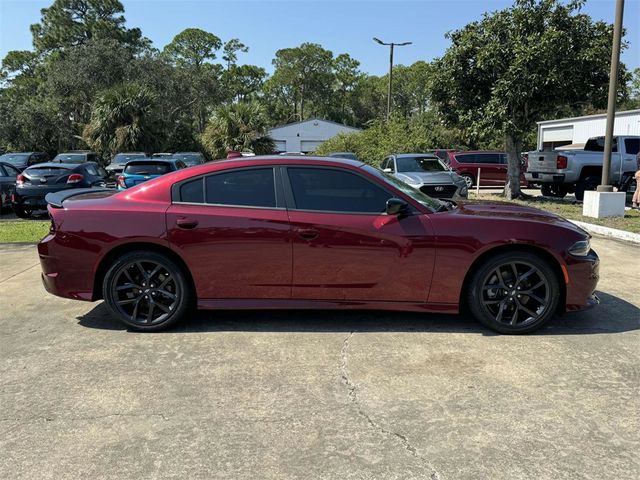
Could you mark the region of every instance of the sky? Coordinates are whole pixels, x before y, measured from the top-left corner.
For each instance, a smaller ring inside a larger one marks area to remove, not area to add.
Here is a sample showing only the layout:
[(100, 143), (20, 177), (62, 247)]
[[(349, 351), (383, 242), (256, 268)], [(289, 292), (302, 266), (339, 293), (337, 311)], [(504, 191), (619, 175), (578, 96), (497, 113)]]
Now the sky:
[[(442, 55), (449, 44), (445, 33), (462, 27), (469, 22), (480, 19), (483, 13), (502, 9), (512, 5), (511, 0), (309, 0), (122, 0), (128, 27), (139, 27), (145, 36), (151, 39), (155, 47), (161, 49), (178, 33), (187, 27), (196, 27), (214, 33), (224, 41), (237, 37), (250, 48), (248, 53), (240, 54), (239, 62), (262, 66), (272, 73), (271, 61), (277, 49), (297, 46), (304, 42), (318, 43), (337, 54), (348, 53), (361, 62), (361, 71), (380, 76), (388, 70), (388, 49), (373, 42), (372, 37), (377, 37), (386, 42), (413, 41), (412, 45), (395, 48), (394, 63), (408, 65), (418, 60), (429, 61)], [(0, 59), (10, 50), (32, 49), (29, 25), (39, 21), (41, 8), (50, 6), (54, 0), (0, 0)], [(622, 60), (631, 69), (640, 67), (640, 0), (626, 0), (624, 22), (627, 33), (625, 38), (630, 47), (622, 54)], [(595, 19), (613, 22), (615, 6), (615, 0), (587, 0), (584, 11)]]

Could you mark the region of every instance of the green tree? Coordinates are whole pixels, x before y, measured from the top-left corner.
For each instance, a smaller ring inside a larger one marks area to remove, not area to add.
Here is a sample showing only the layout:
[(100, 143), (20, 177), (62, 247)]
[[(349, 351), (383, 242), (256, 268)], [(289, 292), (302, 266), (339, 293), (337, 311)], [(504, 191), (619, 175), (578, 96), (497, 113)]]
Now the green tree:
[[(521, 195), (519, 187), (520, 154), (523, 139), (539, 120), (578, 111), (586, 105), (602, 106), (606, 105), (612, 26), (602, 22), (595, 22), (587, 15), (579, 13), (584, 1), (574, 0), (566, 4), (556, 0), (517, 0), (511, 8), (485, 15), (481, 21), (471, 23), (460, 30), (447, 34), (452, 43), (443, 56), (435, 62), (433, 67), (439, 74), (434, 76), (431, 92), (432, 99), (449, 123), (467, 128), (473, 135), (480, 135), (489, 130), (494, 130), (503, 136), (509, 162), (505, 196), (512, 199)], [(621, 80), (626, 77), (624, 66), (621, 70)]]
[(87, 43), (93, 39), (112, 39), (135, 48), (140, 48), (149, 44), (148, 40), (144, 39), (139, 28), (129, 29), (125, 28), (124, 8), (119, 0), (55, 0), (52, 6), (41, 10), (42, 17), (40, 22), (30, 26), (33, 37), (33, 43), (37, 51), (45, 51), (58, 50)]
[(331, 87), (334, 78), (333, 67), (333, 54), (319, 45), (311, 43), (304, 43), (298, 47), (278, 50), (272, 62), (275, 68), (274, 74), (269, 80), (269, 88), (274, 92), (277, 99), (293, 107), (289, 117), (301, 120), (305, 118), (305, 102), (312, 102), (312, 108), (306, 113), (317, 114), (322, 111), (331, 95)]
[(193, 67), (198, 70), (205, 62), (216, 59), (216, 51), (220, 49), (222, 45), (220, 38), (213, 34), (197, 28), (187, 28), (175, 36), (171, 42), (165, 46), (164, 51), (165, 55), (172, 59), (175, 64), (179, 66)]
[(222, 81), (229, 99), (239, 102), (246, 101), (256, 97), (262, 89), (267, 75), (266, 71), (261, 67), (250, 65), (238, 65), (232, 64), (222, 75)]
[(228, 69), (237, 62), (237, 53), (240, 52), (246, 53), (250, 49), (236, 38), (232, 38), (224, 44), (223, 53), (222, 59), (227, 63), (227, 69)]
[(354, 59), (347, 54), (339, 54), (334, 60), (333, 64), (335, 79), (335, 90), (337, 94), (338, 108), (339, 115), (337, 121), (353, 124), (355, 121), (352, 108), (354, 94), (357, 86), (363, 75), (359, 70), (360, 62)]
[(157, 145), (158, 131), (158, 122), (154, 95), (147, 89), (135, 84), (123, 84), (104, 91), (98, 97), (93, 107), (90, 121), (86, 126), (83, 133), (83, 138), (90, 148), (107, 156), (124, 151), (153, 151)]
[(274, 141), (266, 134), (267, 122), (263, 107), (255, 102), (245, 102), (218, 107), (210, 119), (204, 132), (201, 137), (201, 143), (212, 158), (224, 158), (228, 151), (250, 151), (256, 154), (266, 154), (274, 152)]

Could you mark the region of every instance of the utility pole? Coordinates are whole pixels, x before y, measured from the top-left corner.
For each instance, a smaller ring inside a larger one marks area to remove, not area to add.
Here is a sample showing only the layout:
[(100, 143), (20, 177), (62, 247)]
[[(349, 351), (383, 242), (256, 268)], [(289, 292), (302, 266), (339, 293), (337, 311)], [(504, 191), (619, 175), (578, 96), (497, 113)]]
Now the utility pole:
[(388, 79), (387, 98), (387, 122), (391, 116), (392, 102), (392, 84), (393, 66), (393, 62), (394, 46), (404, 46), (412, 44), (412, 42), (395, 43), (391, 42), (386, 43), (375, 37), (372, 39), (380, 45), (390, 46), (389, 69)]
[(624, 5), (624, 0), (617, 0), (616, 5), (611, 60), (607, 115), (603, 164), (601, 183), (596, 190), (600, 192), (612, 192), (613, 188), (610, 184), (610, 176), (613, 135), (617, 94), (618, 74), (623, 19)]

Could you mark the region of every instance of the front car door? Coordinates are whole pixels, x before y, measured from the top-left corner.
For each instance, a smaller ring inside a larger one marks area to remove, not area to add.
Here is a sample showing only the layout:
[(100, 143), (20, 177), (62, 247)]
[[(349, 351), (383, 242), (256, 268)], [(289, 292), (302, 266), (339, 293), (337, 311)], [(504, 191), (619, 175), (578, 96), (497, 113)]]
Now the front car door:
[(384, 186), (365, 175), (352, 170), (330, 167), (287, 166), (282, 172), (292, 231), (293, 255), (292, 299), (426, 302), (432, 275), (434, 257), (433, 232), (427, 216), (420, 214), (411, 214), (404, 216), (390, 216), (385, 213), (386, 200), (397, 195)]
[(282, 193), (281, 182), (276, 180), (274, 167), (262, 167), (225, 170), (183, 181), (172, 187), (172, 203), (166, 215), (169, 242), (178, 250), (192, 273), (199, 299), (259, 299), (264, 298), (289, 299), (291, 295), (291, 278), (292, 248), (290, 238), (290, 227)]
[(11, 204), (11, 195), (15, 190), (16, 178), (19, 173), (17, 169), (8, 164), (0, 165), (0, 206), (3, 208)]

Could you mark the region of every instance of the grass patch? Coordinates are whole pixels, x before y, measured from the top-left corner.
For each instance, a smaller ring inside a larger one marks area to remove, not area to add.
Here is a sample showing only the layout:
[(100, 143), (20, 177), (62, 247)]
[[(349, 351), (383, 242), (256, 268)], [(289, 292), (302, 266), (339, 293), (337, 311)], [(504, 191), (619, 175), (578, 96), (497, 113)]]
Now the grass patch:
[(40, 241), (49, 232), (50, 221), (46, 220), (17, 220), (15, 221), (4, 221), (0, 222), (0, 243), (32, 243)]
[(583, 207), (582, 203), (560, 200), (555, 200), (544, 197), (535, 197), (525, 200), (507, 200), (502, 196), (495, 194), (483, 194), (482, 191), (478, 197), (475, 192), (470, 192), (469, 198), (473, 200), (500, 201), (506, 201), (512, 203), (542, 209), (559, 215), (570, 220), (575, 220), (636, 233), (640, 233), (640, 211), (636, 210), (625, 210), (625, 217), (607, 218), (599, 219), (582, 216)]

